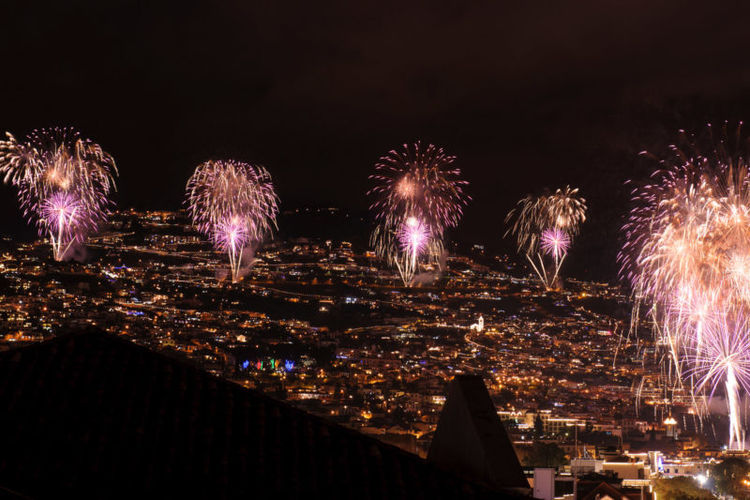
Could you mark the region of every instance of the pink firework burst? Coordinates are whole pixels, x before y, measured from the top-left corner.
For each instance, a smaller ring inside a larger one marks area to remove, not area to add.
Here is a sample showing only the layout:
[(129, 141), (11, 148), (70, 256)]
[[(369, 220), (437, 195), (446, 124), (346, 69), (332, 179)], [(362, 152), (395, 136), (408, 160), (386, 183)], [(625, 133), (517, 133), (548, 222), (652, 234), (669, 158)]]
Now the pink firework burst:
[(250, 233), (247, 222), (238, 216), (234, 216), (226, 219), (217, 224), (213, 237), (216, 247), (223, 251), (237, 251), (246, 247), (250, 241)]
[[(621, 275), (631, 282), (634, 305), (631, 326), (634, 331), (642, 321), (641, 312), (645, 311), (669, 369), (663, 381), (668, 385), (681, 383), (698, 401), (703, 397), (709, 398), (723, 384), (728, 408), (730, 429), (728, 443), (729, 449), (745, 449), (743, 401), (750, 389), (750, 285), (750, 155), (747, 138), (738, 126), (736, 134), (729, 135), (725, 125), (716, 139), (710, 125), (704, 134), (696, 136), (683, 131), (665, 158), (643, 153), (657, 162), (657, 169), (648, 182), (633, 190), (630, 218), (623, 228), (625, 242), (618, 257), (621, 264)], [(698, 405), (697, 410), (709, 412), (708, 408)]]
[(73, 226), (77, 218), (77, 213), (81, 206), (69, 192), (59, 192), (42, 201), (42, 212), (45, 223), (51, 230), (58, 231), (65, 228), (69, 228)]
[(464, 191), (467, 181), (461, 179), (461, 170), (454, 166), (455, 157), (446, 153), (443, 149), (431, 144), (425, 147), (419, 142), (410, 146), (406, 144), (399, 150), (393, 150), (379, 159), (375, 166), (376, 172), (369, 177), (376, 185), (367, 193), (374, 198), (371, 208), (378, 222), (391, 226), (408, 214), (419, 218), (431, 227), (436, 237), (441, 238), (445, 229), (456, 227), (470, 198)]
[(83, 206), (70, 192), (57, 192), (41, 202), (41, 217), (39, 221), (40, 226), (44, 228), (49, 235), (50, 241), (53, 247), (54, 255), (57, 260), (62, 260), (70, 247), (82, 232), (79, 226), (87, 220), (83, 213)]
[(570, 237), (564, 230), (557, 228), (543, 230), (540, 240), (541, 248), (546, 254), (558, 259), (563, 256), (566, 255), (571, 243)]
[(415, 217), (409, 217), (401, 226), (398, 234), (398, 238), (403, 250), (410, 252), (413, 255), (418, 255), (425, 249), (429, 240), (430, 232), (425, 224)]
[(48, 236), (53, 248), (55, 260), (61, 260), (73, 240), (83, 243), (89, 233), (95, 232), (108, 216), (112, 203), (108, 195), (115, 189), (116, 166), (113, 157), (102, 150), (101, 146), (80, 136), (75, 130), (67, 128), (34, 130), (24, 141), (17, 141), (12, 134), (6, 133), (6, 140), (0, 140), (0, 174), (4, 174), (3, 181), (14, 185), (18, 190), (18, 198), (22, 209), (29, 222), (37, 225), (41, 234)]
[(211, 160), (199, 165), (188, 182), (186, 190), (188, 208), (194, 226), (201, 232), (209, 236), (218, 250), (228, 252), (230, 260), (233, 281), (238, 280), (243, 249), (247, 247), (257, 247), (265, 238), (270, 236), (276, 225), (276, 216), (278, 212), (278, 199), (269, 172), (263, 167), (233, 160)]
[(410, 243), (405, 243), (401, 233), (412, 229), (402, 227), (406, 219), (413, 217), (418, 219), (430, 237), (425, 239), (427, 247), (418, 250), (431, 256), (441, 255), (444, 249), (443, 241), (446, 229), (456, 227), (461, 219), (463, 210), (471, 198), (464, 192), (467, 182), (461, 178), (461, 170), (454, 165), (455, 157), (446, 153), (442, 148), (417, 142), (389, 152), (380, 158), (375, 165), (375, 173), (369, 177), (375, 184), (367, 193), (373, 200), (370, 208), (377, 223), (371, 235), (371, 243), (379, 257), (386, 259), (392, 265), (401, 258), (405, 248), (414, 257)]

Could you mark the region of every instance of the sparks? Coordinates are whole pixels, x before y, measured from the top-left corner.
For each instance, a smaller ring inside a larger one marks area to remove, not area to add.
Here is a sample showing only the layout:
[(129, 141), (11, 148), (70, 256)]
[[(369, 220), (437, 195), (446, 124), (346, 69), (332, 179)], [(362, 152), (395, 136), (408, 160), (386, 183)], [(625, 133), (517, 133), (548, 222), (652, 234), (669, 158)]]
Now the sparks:
[(278, 211), (278, 199), (269, 173), (265, 168), (231, 160), (226, 161), (208, 161), (198, 166), (187, 184), (187, 205), (193, 223), (198, 230), (209, 237), (219, 251), (227, 252), (229, 256), (232, 280), (237, 281), (240, 275), (243, 252), (248, 246), (257, 246), (276, 229), (276, 218)]
[[(442, 149), (432, 145), (423, 148), (419, 142), (412, 146), (406, 145), (399, 151), (393, 150), (381, 157), (375, 166), (376, 173), (369, 177), (377, 184), (367, 194), (375, 199), (370, 208), (377, 224), (371, 236), (371, 241), (378, 255), (397, 268), (405, 286), (410, 285), (421, 255), (438, 264), (443, 253), (445, 231), (458, 225), (464, 207), (470, 199), (464, 192), (467, 182), (460, 179), (460, 169), (453, 167), (455, 157), (447, 155)], [(413, 246), (403, 244), (403, 233), (409, 225), (409, 221), (418, 221), (417, 225), (423, 233), (419, 251), (415, 252)]]
[(80, 136), (75, 130), (67, 128), (34, 130), (23, 142), (18, 142), (12, 134), (6, 133), (7, 139), (0, 142), (0, 173), (5, 173), (4, 182), (14, 185), (18, 190), (19, 202), (29, 222), (37, 225), (40, 235), (47, 236), (52, 246), (55, 260), (61, 261), (66, 258), (71, 247), (76, 243), (83, 244), (88, 235), (94, 233), (107, 218), (112, 203), (108, 195), (115, 190), (114, 177), (117, 173), (114, 159), (97, 144)]
[(631, 283), (635, 302), (632, 329), (637, 329), (641, 307), (646, 309), (659, 343), (666, 351), (664, 358), (674, 369), (678, 381), (696, 396), (711, 398), (721, 385), (729, 409), (730, 430), (728, 444), (730, 449), (744, 449), (744, 433), (741, 428), (741, 394), (750, 388), (750, 339), (748, 332), (750, 257), (750, 178), (746, 156), (739, 152), (733, 152), (740, 143), (741, 130), (737, 130), (737, 143), (732, 145), (724, 128), (722, 138), (715, 144), (709, 125), (707, 137), (708, 147), (698, 147), (700, 140), (683, 133), (680, 145), (671, 146), (672, 154), (660, 161), (661, 168), (652, 176), (652, 182), (633, 190), (631, 217), (624, 226), (625, 242), (619, 256), (622, 276)]
[(558, 190), (554, 193), (537, 196), (528, 196), (520, 200), (515, 208), (507, 214), (506, 223), (513, 223), (506, 232), (506, 236), (511, 234), (515, 235), (518, 252), (523, 254), (547, 290), (557, 286), (560, 269), (572, 242), (573, 236), (577, 235), (581, 224), (586, 220), (586, 201), (578, 195), (578, 189), (567, 188)]
[(566, 255), (571, 243), (570, 238), (562, 229), (555, 227), (557, 228), (548, 229), (542, 232), (540, 239), (540, 244), (542, 249), (547, 255), (551, 255), (556, 259), (561, 259)]

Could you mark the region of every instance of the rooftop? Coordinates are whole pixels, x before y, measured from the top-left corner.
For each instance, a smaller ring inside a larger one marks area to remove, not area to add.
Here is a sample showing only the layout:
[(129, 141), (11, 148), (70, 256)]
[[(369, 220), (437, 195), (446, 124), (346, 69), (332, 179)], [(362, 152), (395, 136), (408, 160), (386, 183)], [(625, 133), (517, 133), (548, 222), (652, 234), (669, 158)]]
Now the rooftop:
[(154, 495), (230, 498), (273, 491), (289, 498), (329, 496), (368, 499), (424, 498), (467, 499), (501, 498), (502, 494), (401, 450), (205, 372), (186, 363), (102, 332), (81, 332), (0, 353), (0, 486), (25, 497), (114, 497)]

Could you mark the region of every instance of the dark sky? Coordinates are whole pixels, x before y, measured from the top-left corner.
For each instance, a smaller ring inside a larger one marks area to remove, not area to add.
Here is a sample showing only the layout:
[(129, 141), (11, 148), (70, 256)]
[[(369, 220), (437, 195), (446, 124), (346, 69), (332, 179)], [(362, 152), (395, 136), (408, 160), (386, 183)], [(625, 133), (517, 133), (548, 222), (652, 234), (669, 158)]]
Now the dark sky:
[[(750, 17), (733, 5), (702, 1), (442, 2), (273, 1), (171, 2), (107, 0), (70, 0), (51, 2), (4, 2), (0, 9), (0, 43), (2, 54), (0, 128), (22, 136), (35, 127), (73, 125), (114, 155), (120, 170), (118, 201), (121, 206), (176, 209), (181, 203), (185, 183), (195, 165), (208, 158), (230, 157), (265, 164), (273, 175), (285, 208), (308, 204), (366, 208), (367, 176), (378, 156), (405, 141), (435, 142), (457, 156), (474, 199), (456, 239), (497, 242), (503, 233), (503, 214), (524, 194), (568, 184), (580, 186), (590, 205), (591, 221), (583, 228), (581, 253), (610, 262), (612, 250), (602, 242), (614, 241), (626, 203), (623, 180), (643, 177), (651, 168), (638, 164), (636, 152), (668, 143), (677, 128), (697, 128), (707, 122), (750, 117)], [(20, 221), (9, 187), (0, 189), (7, 228)], [(587, 258), (584, 268), (598, 262)]]

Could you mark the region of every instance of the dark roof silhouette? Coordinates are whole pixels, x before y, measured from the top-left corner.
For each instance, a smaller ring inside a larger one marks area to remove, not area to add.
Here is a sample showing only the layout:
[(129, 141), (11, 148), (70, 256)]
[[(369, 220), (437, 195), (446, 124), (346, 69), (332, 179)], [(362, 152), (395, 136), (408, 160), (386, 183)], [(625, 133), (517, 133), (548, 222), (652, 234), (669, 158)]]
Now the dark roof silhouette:
[(578, 495), (581, 500), (595, 500), (601, 497), (607, 496), (615, 500), (630, 500), (651, 499), (653, 495), (646, 489), (642, 492), (640, 488), (623, 488), (603, 481), (594, 487), (589, 491), (583, 492), (579, 491)]
[(428, 455), (427, 459), (447, 469), (453, 470), (497, 489), (523, 491), (529, 490), (529, 486), (507, 433), (504, 428), (482, 378), (478, 376), (459, 375), (449, 384), (448, 395)]
[(275, 493), (274, 498), (437, 499), (502, 499), (502, 495), (399, 449), (207, 373), (180, 360), (150, 350), (109, 334), (88, 332), (70, 335), (0, 353), (0, 499), (5, 492), (31, 498), (103, 498), (124, 497), (147, 498), (162, 495), (167, 498), (258, 498), (260, 494)]

